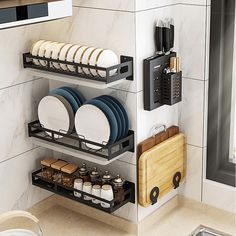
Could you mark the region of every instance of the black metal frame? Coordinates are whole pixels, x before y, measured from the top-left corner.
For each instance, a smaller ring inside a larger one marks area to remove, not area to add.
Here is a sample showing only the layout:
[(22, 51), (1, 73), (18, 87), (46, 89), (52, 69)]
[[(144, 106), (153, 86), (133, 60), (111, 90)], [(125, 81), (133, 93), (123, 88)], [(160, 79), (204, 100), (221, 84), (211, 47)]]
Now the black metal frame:
[(234, 31), (234, 26), (230, 21), (233, 17), (235, 21), (235, 0), (231, 0), (226, 2), (222, 1), (212, 1), (211, 8), (211, 29), (210, 50), (209, 87), (208, 110), (208, 122), (207, 145), (207, 168), (206, 177), (208, 179), (232, 186), (236, 186), (236, 165), (229, 161), (230, 128), (232, 85), (232, 66), (234, 46), (232, 35)]
[[(111, 201), (106, 200), (101, 198), (84, 192), (73, 188), (69, 188), (64, 186), (63, 185), (44, 178), (41, 176), (42, 169), (41, 169), (32, 173), (32, 183), (33, 185), (49, 191), (67, 198), (84, 204), (108, 213), (112, 213), (120, 208), (126, 204), (130, 202), (135, 204), (135, 184), (131, 182), (127, 181), (124, 185), (125, 191), (124, 195), (125, 197), (124, 201), (120, 203), (116, 203), (116, 198)], [(103, 208), (100, 204), (96, 204), (91, 201), (84, 200), (84, 195), (91, 197), (103, 202), (110, 204), (110, 208)], [(79, 198), (73, 195), (74, 192), (80, 193), (81, 197)]]
[[(102, 82), (107, 84), (126, 78), (124, 79), (132, 81), (134, 80), (133, 75), (133, 59), (132, 57), (124, 56), (120, 56), (120, 59), (121, 63), (107, 68), (78, 63), (71, 62), (48, 58), (36, 56), (34, 56), (29, 53), (24, 53), (23, 56), (23, 62), (24, 68), (31, 68), (40, 70), (45, 71), (52, 72), (65, 75), (73, 76), (78, 78), (82, 78), (89, 79), (89, 80)], [(106, 75), (105, 77), (95, 76), (88, 74), (81, 73), (79, 72), (79, 68), (85, 68), (103, 71), (107, 74)], [(52, 65), (53, 61), (55, 63), (61, 63), (59, 64), (74, 66), (75, 70), (75, 72), (59, 69), (54, 68)], [(38, 65), (37, 65), (33, 63), (33, 59), (35, 59), (42, 60), (46, 62), (46, 66)], [(114, 75), (110, 76), (111, 71), (113, 71), (115, 70), (117, 71)]]
[[(134, 132), (131, 130), (129, 131), (127, 136), (119, 140), (112, 144), (102, 144), (94, 142), (78, 136), (74, 130), (68, 133), (61, 131), (57, 132), (43, 127), (38, 120), (35, 121), (28, 124), (28, 133), (29, 137), (35, 137), (35, 138), (47, 141), (50, 143), (58, 144), (63, 147), (67, 147), (79, 151), (101, 157), (109, 161), (118, 156), (128, 151), (134, 152)], [(87, 143), (101, 147), (101, 150), (96, 150), (86, 147), (85, 143)], [(63, 137), (61, 138), (55, 138), (59, 136), (58, 135)], [(47, 135), (48, 132), (51, 135)]]
[(176, 53), (174, 51), (168, 55), (157, 55), (148, 58), (144, 60), (143, 64), (144, 70), (143, 69), (144, 85), (144, 110), (150, 111), (164, 105), (174, 105), (182, 100), (182, 72), (165, 74), (163, 73), (164, 69), (168, 67), (170, 58), (172, 57), (176, 57)]

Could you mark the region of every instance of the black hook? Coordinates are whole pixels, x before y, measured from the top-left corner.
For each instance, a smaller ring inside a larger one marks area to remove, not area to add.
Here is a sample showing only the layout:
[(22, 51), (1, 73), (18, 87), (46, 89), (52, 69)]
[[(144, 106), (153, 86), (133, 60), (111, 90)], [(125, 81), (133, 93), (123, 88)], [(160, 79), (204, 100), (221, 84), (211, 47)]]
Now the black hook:
[(151, 192), (150, 195), (150, 199), (152, 203), (152, 205), (156, 204), (160, 193), (160, 191), (158, 187), (154, 187)]
[(178, 188), (180, 184), (181, 178), (182, 177), (180, 172), (176, 172), (173, 178), (174, 189), (177, 189)]

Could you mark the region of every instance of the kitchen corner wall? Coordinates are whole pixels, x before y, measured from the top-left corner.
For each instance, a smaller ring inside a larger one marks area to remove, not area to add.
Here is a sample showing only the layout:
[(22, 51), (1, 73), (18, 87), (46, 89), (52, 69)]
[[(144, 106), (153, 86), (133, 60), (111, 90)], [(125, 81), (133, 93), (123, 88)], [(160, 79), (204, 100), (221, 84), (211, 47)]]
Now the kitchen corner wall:
[[(52, 154), (40, 148), (33, 146), (27, 137), (26, 123), (36, 118), (36, 110), (39, 99), (48, 93), (48, 82), (42, 79), (30, 77), (22, 67), (21, 54), (29, 49), (31, 42), (39, 38), (90, 45), (112, 49), (119, 55), (125, 55), (134, 57), (134, 82), (126, 81), (120, 85), (104, 91), (79, 87), (79, 89), (87, 98), (106, 93), (116, 96), (124, 103), (131, 121), (131, 129), (135, 131), (135, 145), (150, 136), (152, 127), (158, 124), (179, 125), (181, 129), (187, 136), (188, 152), (187, 180), (180, 190), (171, 192), (156, 205), (146, 209), (134, 204), (128, 204), (118, 210), (115, 214), (137, 223), (179, 192), (188, 197), (201, 201), (202, 197), (202, 182), (203, 152), (205, 148), (204, 131), (204, 112), (205, 106), (204, 101), (207, 85), (207, 71), (205, 65), (207, 58), (206, 52), (207, 46), (206, 34), (207, 10), (208, 0), (118, 0), (114, 1), (106, 0), (74, 0), (73, 7), (73, 17), (41, 24), (0, 31), (0, 70), (2, 75), (0, 81), (1, 132), (0, 147), (1, 152), (0, 163), (1, 186), (4, 192), (0, 197), (0, 212), (15, 208), (24, 208), (49, 195), (45, 192), (30, 186), (30, 173), (38, 164), (40, 157)], [(143, 111), (143, 76), (142, 67), (143, 59), (154, 54), (154, 26), (157, 18), (174, 17), (176, 27), (176, 43), (175, 48), (181, 59), (181, 68), (183, 72), (183, 102), (172, 107), (164, 106), (150, 112)], [(109, 165), (115, 175), (117, 171), (127, 179), (136, 183), (137, 188), (137, 160), (136, 153), (128, 153), (119, 160)], [(60, 83), (50, 83), (50, 87), (60, 86)], [(57, 153), (53, 154), (57, 157), (61, 155)]]

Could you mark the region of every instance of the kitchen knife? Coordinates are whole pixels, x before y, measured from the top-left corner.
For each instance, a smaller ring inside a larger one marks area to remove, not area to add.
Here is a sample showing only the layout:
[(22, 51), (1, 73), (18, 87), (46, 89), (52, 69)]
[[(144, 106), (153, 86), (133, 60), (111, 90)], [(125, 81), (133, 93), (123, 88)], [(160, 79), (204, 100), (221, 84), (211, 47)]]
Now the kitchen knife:
[(156, 54), (160, 55), (163, 54), (163, 22), (162, 20), (158, 20), (156, 25), (155, 36), (156, 53)]

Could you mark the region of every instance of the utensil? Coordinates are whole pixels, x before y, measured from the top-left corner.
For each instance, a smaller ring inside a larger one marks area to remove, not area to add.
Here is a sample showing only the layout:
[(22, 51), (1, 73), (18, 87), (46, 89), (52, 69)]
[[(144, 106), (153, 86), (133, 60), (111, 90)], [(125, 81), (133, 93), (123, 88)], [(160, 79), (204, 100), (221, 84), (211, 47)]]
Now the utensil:
[(169, 52), (171, 48), (170, 39), (170, 23), (168, 19), (167, 18), (164, 22), (163, 31), (163, 44), (164, 52), (167, 53)]
[[(41, 125), (45, 128), (56, 131), (68, 133), (74, 126), (74, 116), (73, 111), (70, 105), (67, 100), (63, 97), (58, 95), (51, 95), (44, 97), (40, 102), (38, 108), (38, 117)], [(57, 135), (55, 133), (54, 137), (56, 138), (60, 138), (63, 136)], [(52, 136), (51, 132), (45, 132), (50, 136)]]
[(173, 51), (174, 49), (174, 45), (175, 35), (175, 31), (174, 20), (172, 17), (170, 20), (170, 51)]
[[(81, 106), (79, 110), (76, 112), (75, 119), (75, 127), (76, 131), (79, 136), (79, 137), (83, 137), (86, 139), (97, 143), (104, 144), (109, 142), (111, 131), (110, 125), (108, 119), (102, 110), (95, 106), (95, 105), (90, 104), (86, 104), (82, 106)], [(102, 148), (101, 147), (87, 143), (86, 144), (87, 147), (97, 150)]]
[(162, 20), (158, 20), (156, 25), (155, 36), (156, 54), (157, 53), (158, 55), (162, 55), (163, 53), (163, 27), (164, 25)]

